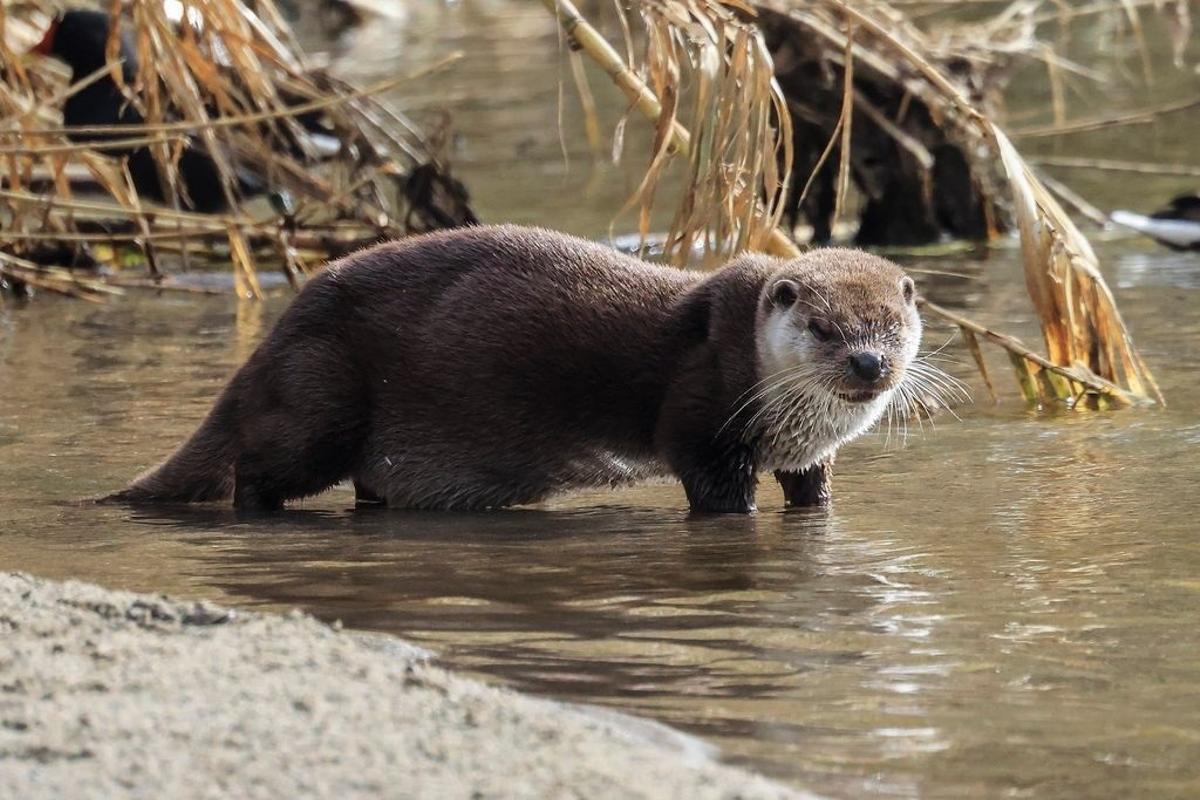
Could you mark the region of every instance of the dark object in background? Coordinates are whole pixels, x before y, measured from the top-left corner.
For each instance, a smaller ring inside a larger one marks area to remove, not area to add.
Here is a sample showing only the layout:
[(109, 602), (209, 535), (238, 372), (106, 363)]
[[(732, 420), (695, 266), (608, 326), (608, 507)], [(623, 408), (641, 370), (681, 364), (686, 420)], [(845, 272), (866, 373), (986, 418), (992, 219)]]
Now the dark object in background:
[[(94, 272), (100, 270), (100, 264), (94, 257), (86, 243), (78, 242), (47, 242), (38, 243), (26, 248), (21, 254), (22, 259), (36, 265)], [(5, 294), (20, 298), (32, 297), (34, 291), (25, 280), (5, 272), (0, 274), (0, 294)]]
[(0, 297), (8, 295), (21, 299), (32, 297), (32, 293), (27, 283), (18, 279), (12, 278), (6, 275), (0, 274)]
[(469, 195), (464, 185), (435, 164), (427, 162), (416, 167), (409, 174), (404, 184), (404, 192), (409, 208), (405, 221), (406, 230), (413, 233), (425, 232), (441, 228), (476, 225), (480, 222), (469, 206)]
[(317, 9), (322, 27), (329, 36), (336, 38), (348, 31), (363, 24), (367, 18), (363, 11), (347, 0), (318, 0)]
[[(463, 184), (450, 176), (444, 168), (429, 162), (416, 166), (402, 181), (402, 192), (409, 204), (405, 222), (407, 232), (418, 232), (479, 222), (469, 207), (469, 196)], [(106, 47), (111, 29), (109, 14), (76, 8), (58, 16), (34, 51), (59, 58), (71, 68), (74, 83), (106, 67)], [(107, 73), (67, 99), (63, 108), (65, 127), (139, 125), (146, 121)], [(217, 164), (201, 143), (190, 138), (177, 163), (185, 207), (210, 214), (228, 209), (228, 203)], [(264, 123), (260, 132), (301, 161), (311, 162), (308, 152), (317, 158), (337, 156), (343, 145), (325, 123), (319, 111), (298, 114), (293, 118), (301, 129), (304, 143), (288, 135), (286, 126)], [(157, 163), (149, 147), (107, 148), (108, 154), (126, 158), (134, 185), (141, 196), (163, 202), (168, 198)], [(235, 191), (242, 196), (266, 193), (270, 187), (264, 175), (230, 159), (236, 180)], [(129, 30), (123, 30), (120, 37), (121, 79), (129, 85), (136, 80), (139, 59)], [(95, 143), (136, 136), (129, 133), (79, 133), (69, 135), (73, 141)], [(281, 92), (281, 99), (289, 106), (301, 105), (310, 98)], [(366, 141), (358, 141), (354, 147), (365, 149), (364, 158), (378, 157)], [(313, 74), (314, 79), (321, 87), (331, 82), (327, 75)], [(274, 203), (283, 190), (272, 190), (271, 198)], [(216, 109), (210, 109), (210, 115), (218, 116)]]
[[(868, 64), (856, 60), (853, 85), (858, 97), (851, 129), (850, 178), (864, 197), (856, 241), (862, 245), (917, 245), (935, 242), (945, 236), (967, 239), (986, 239), (999, 215), (989, 205), (967, 156), (920, 100), (906, 92), (903, 85), (873, 71)], [(817, 174), (802, 204), (799, 196), (834, 134), (843, 104), (842, 67), (824, 43), (783, 14), (759, 8), (759, 24), (775, 63), (776, 76), (792, 115), (794, 161), (783, 219), (794, 229), (803, 216), (813, 229), (813, 242), (822, 244), (830, 240), (841, 145), (835, 146)], [(927, 152), (931, 163), (924, 164), (898, 143), (895, 135), (882, 127), (875, 117), (889, 122)], [(952, 75), (973, 69), (963, 58), (945, 67)], [(877, 114), (864, 113), (862, 105), (870, 106)]]
[[(75, 9), (66, 12), (54, 20), (34, 52), (58, 58), (71, 68), (74, 83), (105, 67), (107, 44), (111, 30), (109, 14), (98, 11)], [(66, 128), (120, 125), (140, 125), (146, 122), (112, 78), (106, 74), (68, 98), (63, 106), (64, 124)], [(182, 184), (182, 203), (193, 210), (208, 213), (224, 211), (229, 206), (216, 162), (199, 141), (189, 138), (188, 145), (179, 158), (178, 171)], [(157, 164), (149, 146), (107, 149), (108, 154), (127, 158), (131, 177), (140, 195), (162, 202), (167, 198)], [(318, 111), (295, 116), (296, 121), (306, 129), (309, 149), (319, 155), (335, 155), (341, 146), (331, 132), (322, 128)], [(230, 159), (236, 183), (235, 190), (242, 195), (253, 195), (267, 191), (268, 183), (262, 174)], [(121, 79), (128, 85), (135, 81), (139, 65), (137, 53), (129, 30), (122, 30), (120, 38)], [(93, 132), (69, 134), (72, 141), (99, 143), (120, 138), (137, 138), (130, 132), (107, 134)], [(303, 146), (294, 140), (279, 143), (295, 155), (302, 156)], [(297, 105), (306, 99), (297, 97), (284, 100)], [(217, 110), (209, 108), (210, 114), (217, 117)]]
[[(53, 21), (44, 38), (33, 52), (58, 58), (71, 68), (74, 83), (106, 66), (106, 46), (110, 33), (109, 15), (103, 12), (75, 9), (64, 13)], [(66, 99), (63, 109), (64, 124), (66, 128), (120, 125), (141, 125), (146, 121), (131, 104), (111, 76), (106, 74)], [(228, 203), (216, 162), (198, 143), (190, 141), (178, 160), (178, 173), (182, 183), (181, 204), (195, 211), (213, 213), (228, 209)], [(110, 155), (127, 158), (130, 175), (139, 195), (163, 202), (168, 198), (155, 160), (149, 146), (105, 150)], [(126, 84), (133, 84), (138, 70), (137, 54), (129, 31), (121, 31), (120, 52), (122, 79)], [(260, 176), (248, 170), (236, 169), (237, 191), (247, 194), (261, 193), (265, 185)], [(100, 143), (121, 138), (133, 138), (137, 135), (125, 132), (112, 134), (94, 133), (68, 133), (73, 142)]]
[(22, 255), (26, 260), (41, 265), (62, 267), (73, 270), (97, 271), (101, 266), (85, 243), (65, 242), (51, 243), (40, 244), (26, 250)]
[[(16, 237), (1, 250), (22, 259), (33, 242), (131, 243), (119, 256), (125, 265), (140, 257), (154, 278), (194, 261), (222, 268), (234, 267), (249, 277), (239, 288), (259, 297), (263, 291), (253, 277), (265, 265), (280, 268), (292, 283), (338, 254), (415, 230), (475, 220), (462, 186), (452, 179), (435, 140), (374, 95), (311, 65), (273, 5), (257, 17), (248, 0), (208, 0), (201, 6), (153, 2), (138, 4), (135, 15), (106, 15), (84, 7), (63, 10), (50, 29), (37, 3), (12, 6), (13, 41), (21, 46), (0, 51), (1, 104), (14, 119), (30, 108), (63, 110), (66, 119), (55, 146), (32, 153), (10, 148), (5, 171), (6, 206), (21, 229), (37, 231), (38, 237)], [(164, 225), (160, 205), (209, 209), (241, 204), (243, 193), (265, 183), (277, 214), (241, 214), (229, 227), (186, 217), (174, 218), (168, 238), (194, 237), (206, 247), (157, 247), (159, 236), (143, 235)], [(36, 265), (0, 262), (0, 275), (68, 296), (107, 296), (106, 278), (39, 269)], [(114, 211), (97, 208), (80, 215), (77, 194), (109, 194)], [(335, 146), (324, 154), (312, 145), (320, 133)], [(146, 205), (138, 208), (128, 195), (140, 185)], [(92, 148), (115, 156), (102, 165), (93, 160)], [(169, 127), (170, 141), (160, 145), (154, 132)], [(60, 145), (65, 139), (78, 143), (64, 159)], [(436, 207), (411, 209), (407, 197)], [(29, 58), (33, 50), (60, 58)], [(64, 75), (76, 78), (64, 93)], [(422, 168), (406, 191), (411, 172)], [(181, 177), (178, 160), (186, 153)]]
[(1200, 250), (1200, 193), (1190, 193), (1174, 197), (1167, 206), (1147, 216), (1124, 210), (1113, 211), (1110, 218), (1113, 222), (1140, 232), (1172, 250), (1182, 251), (1189, 250)]

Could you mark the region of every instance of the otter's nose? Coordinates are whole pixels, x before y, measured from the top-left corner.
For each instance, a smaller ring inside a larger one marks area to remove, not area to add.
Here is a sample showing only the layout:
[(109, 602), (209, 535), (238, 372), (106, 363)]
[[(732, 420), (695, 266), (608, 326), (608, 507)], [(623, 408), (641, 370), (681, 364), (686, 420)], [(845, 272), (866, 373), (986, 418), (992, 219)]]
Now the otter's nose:
[(854, 374), (865, 381), (873, 382), (878, 380), (883, 375), (885, 368), (882, 358), (876, 354), (868, 352), (858, 352), (849, 356), (849, 363)]

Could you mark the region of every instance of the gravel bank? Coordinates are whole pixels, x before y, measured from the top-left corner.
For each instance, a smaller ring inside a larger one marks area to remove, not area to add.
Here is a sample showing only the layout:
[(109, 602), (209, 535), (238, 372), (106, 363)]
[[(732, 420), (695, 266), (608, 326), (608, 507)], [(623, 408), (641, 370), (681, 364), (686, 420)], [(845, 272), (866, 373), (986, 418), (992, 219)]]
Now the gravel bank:
[(516, 797), (793, 798), (806, 796), (758, 776), (713, 762), (704, 745), (662, 726), (609, 712), (533, 698), (461, 678), (426, 662), (420, 650), (395, 639), (337, 630), (308, 617), (262, 615), (73, 583), (50, 582), (20, 574), (0, 573), (0, 796), (33, 800), (71, 798), (322, 798), (397, 797), (461, 798)]

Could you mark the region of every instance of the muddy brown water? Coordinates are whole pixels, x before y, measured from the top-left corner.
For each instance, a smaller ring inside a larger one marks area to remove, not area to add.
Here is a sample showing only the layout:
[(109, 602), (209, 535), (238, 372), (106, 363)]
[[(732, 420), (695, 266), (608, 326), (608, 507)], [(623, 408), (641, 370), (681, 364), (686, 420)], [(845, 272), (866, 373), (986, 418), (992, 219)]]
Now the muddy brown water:
[[(0, 305), (0, 567), (269, 609), (299, 607), (350, 626), (392, 632), (429, 646), (452, 666), (537, 694), (612, 706), (661, 719), (717, 744), (726, 758), (832, 796), (1194, 797), (1200, 793), (1200, 496), (1196, 489), (1200, 424), (1200, 256), (1168, 253), (1135, 239), (1099, 244), (1105, 271), (1143, 351), (1162, 382), (1170, 408), (1097, 414), (1031, 412), (1016, 397), (1001, 357), (992, 361), (1002, 397), (994, 406), (966, 364), (954, 366), (980, 401), (907, 436), (875, 434), (846, 449), (838, 464), (836, 505), (828, 512), (781, 512), (778, 490), (764, 484), (757, 517), (690, 517), (679, 487), (667, 483), (567, 497), (541, 507), (484, 514), (356, 512), (345, 488), (268, 519), (243, 519), (221, 507), (152, 511), (75, 507), (68, 501), (115, 487), (165, 454), (192, 429), (227, 376), (245, 358), (287, 301), (284, 294), (259, 307), (219, 298), (130, 296), (102, 307), (43, 296), (28, 305)], [(467, 136), (459, 148), (462, 174), (473, 184), (484, 215), (601, 234), (628, 187), (628, 175), (611, 168), (592, 171), (580, 150), (564, 169), (555, 128), (557, 87), (529, 64), (531, 51), (552, 59), (557, 45), (534, 11), (470, 4), (411, 18), (395, 36), (408, 45), (403, 64), (456, 43), (475, 55), (414, 107), (450, 101)], [(958, 272), (960, 277), (921, 275), (924, 290), (939, 301), (1036, 340), (1013, 249), (905, 262), (911, 267)], [(1178, 185), (1116, 178), (1089, 186), (1098, 202), (1148, 207)], [(1171, 133), (1160, 131), (1146, 158), (1188, 157)], [(489, 97), (478, 85), (494, 69), (526, 78)], [(933, 327), (926, 344), (938, 346), (951, 334)], [(545, 122), (530, 142), (529, 114)]]

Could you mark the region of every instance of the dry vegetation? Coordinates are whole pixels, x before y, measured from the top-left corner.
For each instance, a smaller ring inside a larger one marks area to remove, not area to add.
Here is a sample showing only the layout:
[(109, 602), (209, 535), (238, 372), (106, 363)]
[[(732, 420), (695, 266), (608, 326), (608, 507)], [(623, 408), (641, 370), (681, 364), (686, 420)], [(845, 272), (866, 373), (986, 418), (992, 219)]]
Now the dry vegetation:
[[(979, 340), (1005, 348), (1029, 401), (1125, 405), (1162, 399), (1128, 334), (1087, 241), (996, 123), (998, 93), (1012, 59), (1030, 58), (1046, 66), (1056, 131), (1065, 128), (1061, 74), (1072, 66), (1034, 36), (1043, 5), (978, 3), (996, 13), (932, 33), (910, 22), (938, 3), (847, 3), (837, 0), (639, 0), (614, 3), (618, 47), (597, 32), (568, 0), (542, 0), (562, 24), (585, 109), (591, 107), (583, 54), (599, 64), (656, 128), (649, 166), (629, 203), (644, 237), (668, 165), (683, 166), (685, 190), (669, 198), (674, 211), (667, 250), (680, 261), (699, 248), (715, 259), (744, 248), (794, 254), (796, 222), (804, 217), (819, 239), (856, 215), (860, 238), (871, 243), (932, 241), (945, 234), (986, 239), (1008, 228), (1018, 231), (1027, 285), (1045, 335), (1045, 353), (928, 302), (925, 312), (957, 325), (991, 388)], [(259, 295), (258, 265), (279, 264), (293, 284), (310, 266), (368, 241), (474, 220), (463, 191), (429, 142), (407, 120), (374, 99), (377, 93), (421, 76), (411, 74), (361, 91), (309, 67), (271, 0), (116, 1), (104, 5), (113, 23), (134, 34), (140, 60), (130, 79), (111, 63), (117, 37), (109, 40), (110, 66), (71, 84), (53, 61), (27, 56), (56, 7), (50, 1), (0, 5), (0, 156), (2, 160), (0, 278), (89, 298), (138, 284), (171, 288), (167, 267), (209, 257), (234, 264), (241, 294)], [(114, 79), (146, 124), (106, 131), (106, 142), (72, 141), (58, 114), (64, 100), (99, 79)], [(230, 210), (216, 214), (193, 213), (181, 201), (179, 165), (185, 143), (211, 153), (220, 170)], [(238, 194), (234, 163), (252, 163), (293, 201), (257, 211)], [(168, 202), (155, 204), (138, 195), (126, 163), (113, 155), (134, 146), (150, 149)], [(113, 262), (132, 251), (150, 267), (145, 279), (67, 269), (97, 256), (101, 247)], [(318, 115), (343, 144), (335, 156), (319, 158), (306, 145), (301, 116)], [(1137, 0), (1095, 3), (1072, 14), (1120, 13), (1144, 49)], [(1174, 3), (1175, 31), (1188, 31), (1186, 4)], [(614, 134), (614, 152), (623, 149), (625, 119)], [(598, 122), (591, 118), (588, 133), (598, 142)]]
[[(990, 236), (1009, 224), (1018, 231), (1026, 282), (1046, 340), (1045, 356), (1016, 339), (925, 301), (925, 312), (957, 325), (991, 388), (979, 339), (1004, 347), (1014, 365), (1022, 392), (1030, 402), (1065, 402), (1073, 407), (1163, 402), (1156, 385), (1133, 344), (1086, 239), (1032, 171), (989, 112), (993, 99), (988, 73), (1004, 60), (1021, 54), (1046, 62), (1052, 83), (1060, 65), (1048, 48), (1033, 37), (1033, 5), (1009, 5), (991, 20), (928, 37), (887, 2), (844, 3), (839, 0), (762, 0), (758, 3), (705, 0), (640, 0), (633, 5), (647, 32), (640, 55), (627, 43), (625, 56), (618, 55), (568, 0), (543, 0), (575, 43), (596, 60), (658, 128), (652, 165), (633, 202), (641, 206), (644, 221), (670, 145), (691, 159), (673, 233), (678, 256), (697, 238), (731, 250), (747, 245), (786, 254), (799, 251), (791, 236), (778, 228), (786, 204), (803, 208), (809, 192), (824, 184), (832, 197), (818, 207), (836, 222), (845, 212), (851, 179), (866, 183), (855, 163), (856, 127), (873, 126), (876, 149), (893, 153), (901, 181), (893, 206), (906, 200), (936, 224), (938, 210), (929, 202), (938, 176), (932, 143), (957, 152), (956, 196), (975, 204), (980, 229)], [(771, 64), (767, 49), (821, 65), (837, 92), (822, 91), (821, 81), (810, 79), (811, 89), (761, 80)], [(795, 181), (804, 181), (798, 194), (790, 194), (780, 180), (790, 172), (792, 131), (784, 107), (812, 118), (795, 120), (796, 129), (815, 120), (828, 134), (819, 151), (812, 137), (797, 142)], [(784, 168), (742, 156), (741, 142), (749, 140), (765, 153), (785, 152)], [(681, 121), (681, 97), (703, 95)], [(1136, 15), (1132, 4), (1111, 3), (1104, 10)], [(737, 127), (746, 120), (772, 120), (769, 129)], [(717, 234), (731, 229), (739, 235), (725, 240)], [(707, 156), (696, 157), (699, 142)]]
[[(5, 231), (0, 237), (0, 278), (87, 298), (141, 283), (170, 288), (169, 265), (185, 268), (196, 259), (212, 258), (234, 263), (240, 294), (259, 296), (258, 266), (263, 261), (282, 267), (290, 281), (326, 259), (370, 241), (473, 220), (463, 188), (449, 176), (435, 149), (410, 122), (375, 99), (378, 93), (418, 78), (454, 60), (452, 55), (420, 72), (359, 90), (308, 66), (272, 0), (189, 0), (186, 4), (150, 0), (104, 3), (111, 20), (108, 67), (69, 84), (69, 71), (53, 60), (29, 55), (59, 8), (53, 2), (4, 3), (0, 9), (0, 166), (3, 172), (0, 206)], [(64, 129), (60, 111), (66, 99), (98, 80), (113, 80), (146, 124), (101, 128), (114, 139), (80, 143), (81, 128)], [(221, 214), (189, 212), (179, 168), (185, 141), (211, 156), (219, 171), (228, 206)], [(148, 147), (168, 201), (159, 204), (140, 197), (126, 162), (115, 154)], [(150, 267), (147, 281), (66, 269), (105, 254), (114, 262), (131, 252)], [(237, 164), (251, 164), (281, 200), (279, 208), (257, 208), (238, 192)], [(139, 63), (130, 81), (117, 64), (118, 31), (132, 34)], [(335, 153), (318, 153), (300, 119), (315, 120), (341, 145)]]

